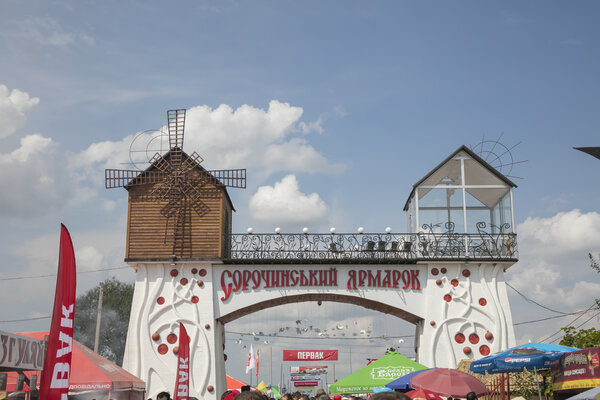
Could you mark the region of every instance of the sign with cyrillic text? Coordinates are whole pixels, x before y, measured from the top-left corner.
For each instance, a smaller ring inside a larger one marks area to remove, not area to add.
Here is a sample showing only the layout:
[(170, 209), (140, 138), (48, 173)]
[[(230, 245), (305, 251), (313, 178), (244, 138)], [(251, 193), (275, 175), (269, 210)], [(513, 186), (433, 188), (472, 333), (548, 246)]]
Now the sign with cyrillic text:
[(283, 361), (338, 361), (338, 350), (283, 350)]
[(44, 358), (44, 343), (43, 341), (0, 331), (0, 368), (6, 368), (28, 370), (42, 370)]

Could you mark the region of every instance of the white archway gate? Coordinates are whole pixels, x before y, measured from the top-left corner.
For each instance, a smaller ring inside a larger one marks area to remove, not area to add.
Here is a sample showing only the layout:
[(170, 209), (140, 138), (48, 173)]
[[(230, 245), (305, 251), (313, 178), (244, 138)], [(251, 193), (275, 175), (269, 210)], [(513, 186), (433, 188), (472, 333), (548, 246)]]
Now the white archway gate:
[(355, 304), (402, 318), (416, 325), (415, 342), (418, 363), (431, 367), (455, 367), (460, 359), (477, 358), (514, 345), (512, 322), (504, 280), (504, 270), (514, 262), (490, 261), (431, 261), (412, 264), (264, 264), (224, 264), (220, 262), (192, 261), (130, 263), (136, 271), (136, 284), (123, 367), (147, 382), (147, 391), (150, 397), (163, 390), (172, 391), (175, 383), (175, 369), (179, 322), (183, 322), (191, 338), (191, 358), (190, 397), (216, 399), (225, 389), (225, 345), (224, 324), (253, 312), (278, 305), (306, 301), (332, 301)]
[(417, 361), (430, 367), (455, 367), (459, 359), (480, 357), (514, 345), (514, 333), (504, 279), (504, 271), (518, 260), (513, 207), (513, 182), (463, 144), (414, 185), (405, 205), (407, 233), (393, 233), (390, 227), (380, 234), (365, 234), (361, 227), (356, 234), (337, 234), (333, 227), (329, 233), (301, 234), (258, 234), (232, 234), (233, 205), (225, 187), (246, 187), (245, 170), (222, 170), (208, 171), (200, 166), (201, 158), (194, 153), (190, 157), (182, 150), (185, 110), (168, 111), (170, 150), (163, 155), (155, 155), (146, 171), (110, 170), (105, 171), (107, 188), (124, 187), (129, 191), (126, 260), (137, 272), (134, 296), (124, 358), (124, 367), (147, 383), (147, 392), (152, 398), (160, 391), (174, 389), (179, 322), (184, 323), (191, 338), (191, 357), (190, 396), (215, 400), (225, 388), (224, 324), (252, 312), (282, 304), (304, 301), (333, 301), (351, 303), (390, 314), (414, 323)]

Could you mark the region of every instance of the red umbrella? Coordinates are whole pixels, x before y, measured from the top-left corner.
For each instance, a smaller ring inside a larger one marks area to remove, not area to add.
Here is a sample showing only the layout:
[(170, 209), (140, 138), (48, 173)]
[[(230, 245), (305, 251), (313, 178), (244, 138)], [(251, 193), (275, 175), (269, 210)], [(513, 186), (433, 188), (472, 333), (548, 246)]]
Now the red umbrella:
[(438, 400), (444, 400), (439, 395), (435, 393), (428, 390), (422, 389), (417, 389), (404, 393), (412, 399)]
[(443, 396), (449, 396), (465, 398), (469, 392), (473, 392), (479, 397), (487, 392), (486, 386), (476, 378), (468, 374), (454, 369), (442, 368), (435, 368), (424, 372), (413, 377), (411, 381), (411, 385), (416, 388), (425, 389), (439, 394)]

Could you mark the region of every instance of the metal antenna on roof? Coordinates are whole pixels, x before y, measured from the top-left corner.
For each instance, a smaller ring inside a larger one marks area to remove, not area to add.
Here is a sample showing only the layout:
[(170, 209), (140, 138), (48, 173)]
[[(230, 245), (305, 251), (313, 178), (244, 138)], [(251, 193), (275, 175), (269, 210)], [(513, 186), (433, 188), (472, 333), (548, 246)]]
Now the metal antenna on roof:
[(528, 160), (515, 161), (512, 151), (522, 142), (518, 142), (510, 147), (499, 141), (504, 136), (502, 132), (496, 140), (486, 140), (485, 135), (483, 135), (481, 141), (475, 145), (471, 146), (471, 150), (478, 155), (491, 166), (506, 177), (511, 178), (523, 179), (523, 177), (512, 175), (513, 168), (517, 164), (528, 162)]

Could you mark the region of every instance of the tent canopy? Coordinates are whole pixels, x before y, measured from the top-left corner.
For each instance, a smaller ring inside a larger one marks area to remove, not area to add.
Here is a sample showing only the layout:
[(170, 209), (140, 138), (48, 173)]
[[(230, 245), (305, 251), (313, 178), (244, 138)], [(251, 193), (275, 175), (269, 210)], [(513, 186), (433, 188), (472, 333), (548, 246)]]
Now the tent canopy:
[[(78, 342), (73, 340), (72, 366), (69, 383), (69, 392), (74, 392), (94, 390), (128, 390), (145, 391), (145, 382)], [(42, 340), (49, 333), (45, 331), (43, 332), (34, 332), (18, 333), (21, 335)], [(14, 374), (9, 374), (8, 384), (8, 388), (14, 390), (16, 381), (16, 373)], [(37, 382), (39, 386), (40, 381), (39, 372), (32, 372), (25, 375), (38, 375)]]
[(353, 393), (372, 393), (374, 387), (382, 387), (391, 381), (412, 372), (428, 368), (400, 354), (391, 352), (350, 375), (332, 384), (330, 388), (330, 393), (348, 394)]
[(227, 390), (233, 390), (235, 389), (240, 390), (242, 386), (248, 386), (248, 384), (242, 381), (232, 377), (226, 374), (226, 378)]

